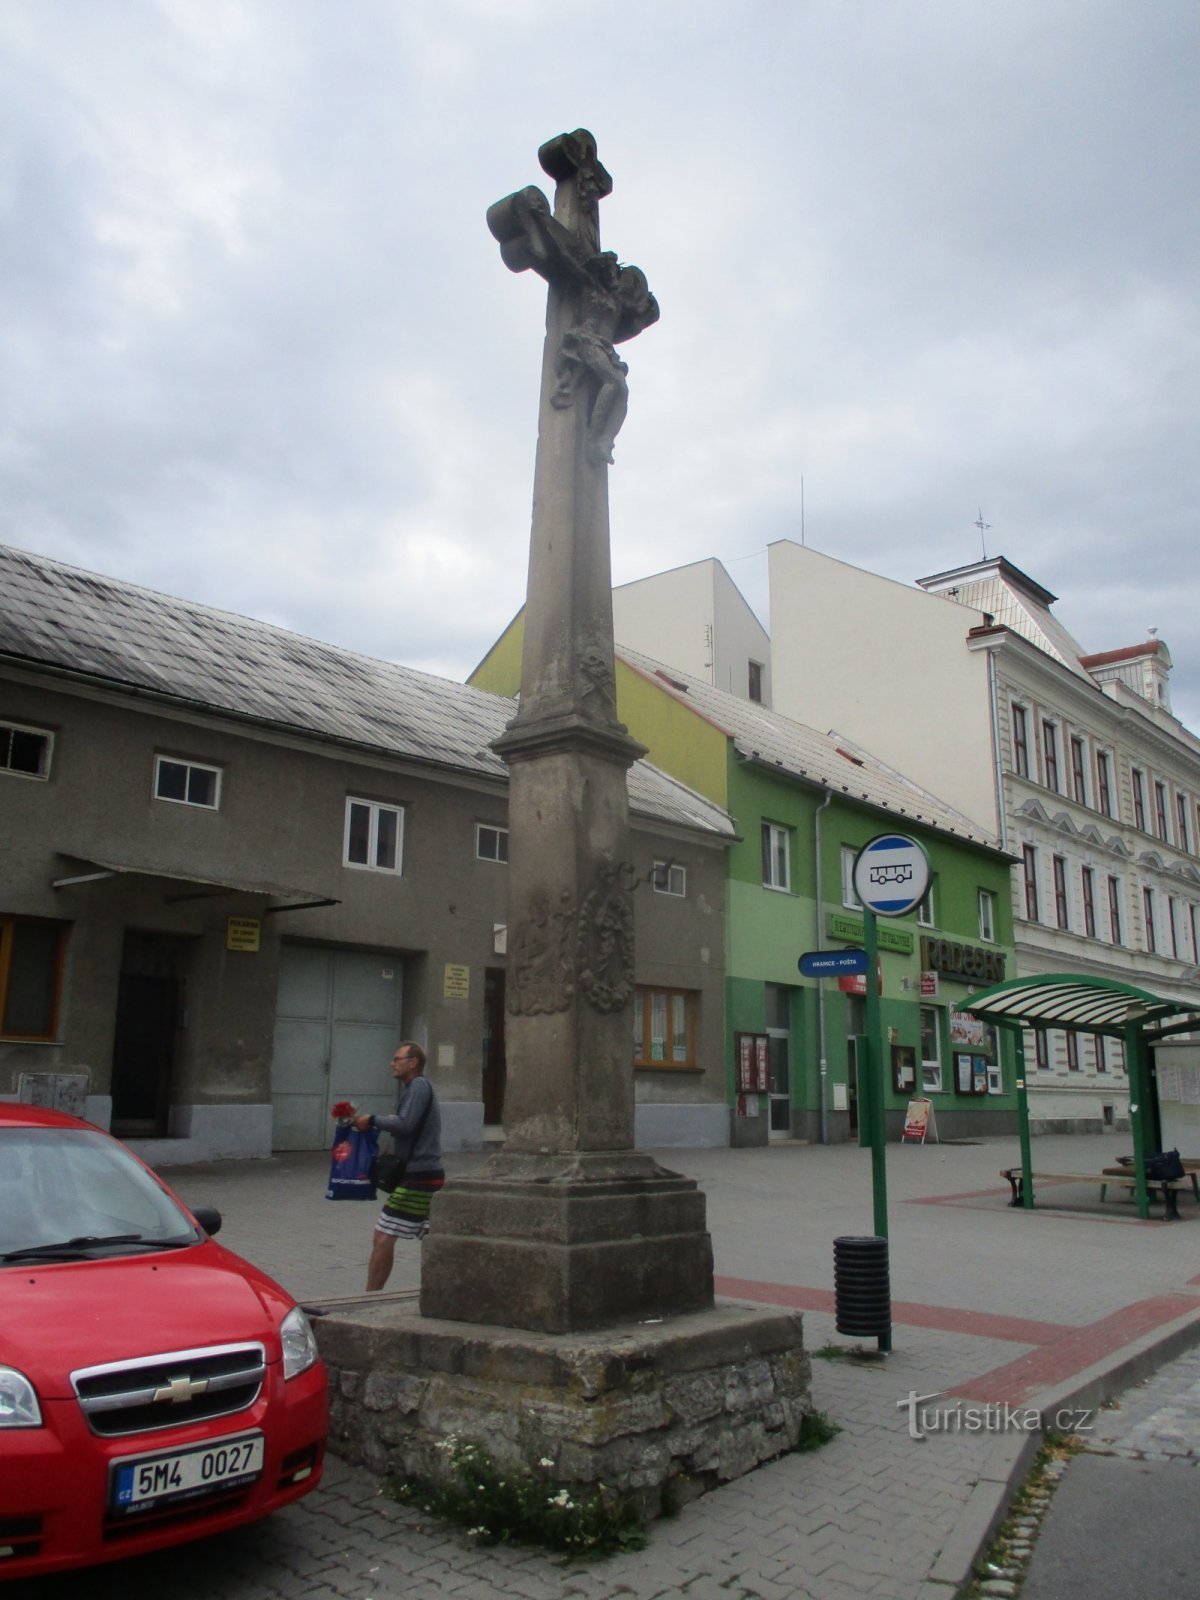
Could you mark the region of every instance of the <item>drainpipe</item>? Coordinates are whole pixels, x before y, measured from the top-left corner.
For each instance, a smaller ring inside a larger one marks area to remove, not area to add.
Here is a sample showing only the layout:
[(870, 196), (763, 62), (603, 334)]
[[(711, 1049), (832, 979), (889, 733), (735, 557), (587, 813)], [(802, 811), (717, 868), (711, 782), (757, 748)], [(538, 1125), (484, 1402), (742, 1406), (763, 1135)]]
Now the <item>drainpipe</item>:
[[(825, 978), (817, 977), (819, 1036), (819, 1142), (823, 1145), (828, 1144), (827, 1119), (827, 1064), (826, 1045)], [(821, 948), (821, 914), (823, 906), (821, 830), (822, 814), (832, 801), (832, 791), (827, 790), (822, 805), (814, 812), (814, 849), (815, 865), (814, 880), (816, 907), (816, 947)]]

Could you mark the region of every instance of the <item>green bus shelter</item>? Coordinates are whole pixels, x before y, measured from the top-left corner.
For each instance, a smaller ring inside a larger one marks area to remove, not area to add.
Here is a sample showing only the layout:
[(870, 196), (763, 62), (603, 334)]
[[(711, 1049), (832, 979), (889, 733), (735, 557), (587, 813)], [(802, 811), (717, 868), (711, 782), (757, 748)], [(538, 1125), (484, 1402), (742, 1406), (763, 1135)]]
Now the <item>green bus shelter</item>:
[(967, 997), (961, 1005), (973, 1015), (1011, 1031), (1015, 1048), (1019, 1121), (1022, 1159), (1022, 1202), (1027, 1209), (1034, 1206), (1034, 1179), (1030, 1149), (1029, 1118), (1022, 1031), (1027, 1028), (1057, 1028), (1118, 1038), (1124, 1045), (1129, 1098), (1138, 1214), (1143, 1220), (1150, 1215), (1144, 1164), (1146, 1151), (1157, 1147), (1159, 1124), (1156, 1087), (1151, 1070), (1151, 1053), (1155, 1045), (1168, 1037), (1200, 1028), (1200, 1006), (1167, 999), (1128, 983), (1093, 976), (1053, 974), (1010, 979)]

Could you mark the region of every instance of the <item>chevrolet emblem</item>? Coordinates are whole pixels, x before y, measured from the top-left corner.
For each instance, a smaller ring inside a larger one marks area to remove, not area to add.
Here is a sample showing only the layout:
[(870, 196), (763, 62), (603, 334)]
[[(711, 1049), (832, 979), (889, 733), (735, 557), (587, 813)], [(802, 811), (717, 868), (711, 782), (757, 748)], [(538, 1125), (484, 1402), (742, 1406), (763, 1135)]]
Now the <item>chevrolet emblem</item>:
[(187, 1402), (207, 1391), (208, 1380), (204, 1379), (193, 1381), (185, 1377), (177, 1377), (170, 1380), (168, 1384), (155, 1390), (152, 1397), (155, 1403), (164, 1402), (179, 1404)]

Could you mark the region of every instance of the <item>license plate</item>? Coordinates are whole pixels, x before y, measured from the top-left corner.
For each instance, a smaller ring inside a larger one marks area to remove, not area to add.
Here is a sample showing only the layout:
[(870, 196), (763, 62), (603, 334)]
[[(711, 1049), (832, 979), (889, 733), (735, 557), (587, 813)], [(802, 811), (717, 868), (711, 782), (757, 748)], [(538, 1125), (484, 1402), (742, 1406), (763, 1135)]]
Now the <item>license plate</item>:
[(153, 1455), (123, 1458), (113, 1464), (110, 1499), (111, 1510), (119, 1514), (142, 1512), (170, 1501), (193, 1498), (253, 1481), (263, 1471), (265, 1440), (259, 1432), (226, 1438), (209, 1444)]

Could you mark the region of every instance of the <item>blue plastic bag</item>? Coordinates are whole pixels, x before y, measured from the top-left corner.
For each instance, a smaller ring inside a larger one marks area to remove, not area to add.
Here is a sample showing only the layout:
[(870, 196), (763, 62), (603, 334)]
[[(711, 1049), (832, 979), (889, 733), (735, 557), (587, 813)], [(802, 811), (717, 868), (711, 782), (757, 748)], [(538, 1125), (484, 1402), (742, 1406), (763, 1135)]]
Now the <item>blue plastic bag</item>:
[(325, 1198), (332, 1200), (375, 1200), (375, 1187), (370, 1176), (371, 1166), (378, 1152), (378, 1134), (373, 1128), (361, 1133), (349, 1124), (338, 1124), (334, 1134), (329, 1181)]

